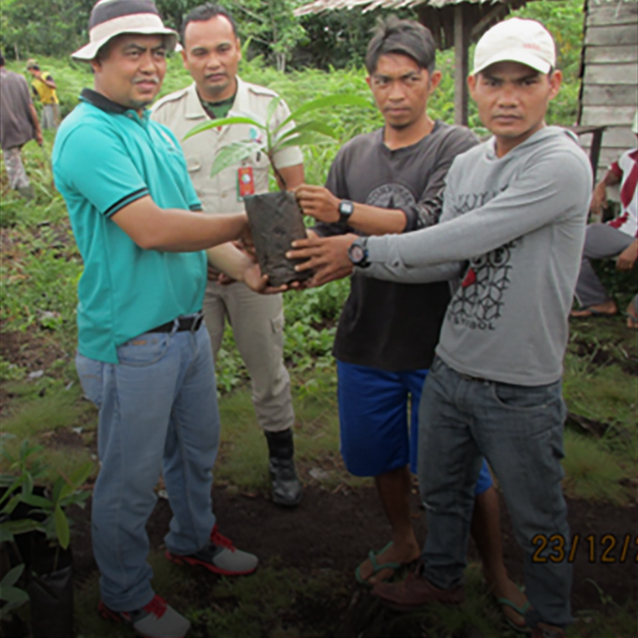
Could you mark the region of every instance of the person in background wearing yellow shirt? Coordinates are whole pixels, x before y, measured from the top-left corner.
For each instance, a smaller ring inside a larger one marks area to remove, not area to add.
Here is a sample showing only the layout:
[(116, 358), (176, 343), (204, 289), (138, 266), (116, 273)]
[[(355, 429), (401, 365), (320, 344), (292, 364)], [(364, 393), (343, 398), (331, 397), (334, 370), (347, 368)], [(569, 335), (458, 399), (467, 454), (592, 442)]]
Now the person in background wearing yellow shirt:
[(36, 60), (30, 58), (27, 62), (27, 70), (33, 78), (31, 85), (33, 91), (34, 97), (38, 97), (43, 107), (42, 116), (42, 128), (47, 129), (57, 129), (59, 122), (59, 101), (56, 90), (56, 85), (50, 73), (41, 70)]

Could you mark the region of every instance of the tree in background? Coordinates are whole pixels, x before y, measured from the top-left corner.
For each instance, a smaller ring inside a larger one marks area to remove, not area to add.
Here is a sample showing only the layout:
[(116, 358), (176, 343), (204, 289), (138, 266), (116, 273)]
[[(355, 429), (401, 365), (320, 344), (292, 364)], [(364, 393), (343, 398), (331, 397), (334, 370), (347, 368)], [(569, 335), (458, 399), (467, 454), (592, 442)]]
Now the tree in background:
[[(250, 54), (263, 56), (268, 63), (274, 64), (279, 71), (284, 71), (297, 45), (307, 39), (305, 31), (299, 19), (294, 16), (294, 9), (301, 4), (301, 0), (217, 0), (223, 6), (231, 12), (235, 20), (240, 38), (243, 44), (250, 42)], [(179, 30), (183, 17), (197, 5), (202, 4), (203, 0), (155, 0), (166, 25)]]
[(391, 14), (403, 19), (417, 19), (416, 11), (409, 9), (404, 9), (391, 11), (377, 10), (364, 13), (358, 8), (348, 10), (330, 11), (317, 14), (306, 15), (301, 18), (301, 23), (307, 34), (305, 41), (298, 44), (290, 65), (296, 68), (311, 66), (326, 70), (330, 68), (361, 67), (364, 63), (367, 46), (378, 19)]
[(294, 16), (294, 9), (302, 3), (298, 0), (242, 0), (238, 2), (231, 0), (220, 0), (220, 4), (224, 6), (233, 13), (238, 27), (240, 39), (245, 42), (250, 40), (251, 48), (264, 55), (266, 60), (274, 63), (278, 71), (285, 71), (287, 62), (291, 59), (295, 46), (306, 39), (305, 30), (302, 26), (299, 19)]
[(44, 4), (41, 0), (0, 0), (0, 45), (7, 55), (16, 59), (23, 59), (37, 55), (45, 55), (59, 57), (65, 56), (88, 40), (87, 28), (89, 15), (95, 0), (50, 0)]

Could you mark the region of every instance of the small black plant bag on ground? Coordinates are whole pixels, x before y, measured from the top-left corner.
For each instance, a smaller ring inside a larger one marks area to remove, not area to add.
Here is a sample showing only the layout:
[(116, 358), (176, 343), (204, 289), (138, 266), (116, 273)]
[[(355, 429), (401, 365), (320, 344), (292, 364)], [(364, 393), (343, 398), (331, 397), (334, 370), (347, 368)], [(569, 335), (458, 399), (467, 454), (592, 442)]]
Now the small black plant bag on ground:
[[(37, 531), (15, 535), (14, 543), (2, 543), (9, 550), (12, 544), (16, 551), (8, 551), (9, 567), (13, 567), (23, 562), (25, 566), (24, 579), (29, 597), (31, 634), (32, 638), (72, 638), (74, 634), (73, 627), (74, 614), (72, 554), (70, 548), (65, 550), (56, 543), (51, 543), (43, 532)], [(11, 521), (29, 518), (41, 520), (43, 516), (31, 512), (32, 508), (24, 503), (19, 503), (10, 516)], [(44, 496), (45, 492), (43, 488), (36, 486), (32, 492), (39, 496)], [(15, 632), (15, 636), (26, 635)]]
[(43, 534), (36, 532), (31, 535), (31, 549), (27, 590), (30, 600), (32, 634), (34, 638), (73, 638), (73, 621), (74, 615), (72, 554), (70, 548), (65, 550), (58, 546), (51, 546)]
[(303, 221), (303, 217), (293, 193), (284, 191), (280, 192), (254, 195), (243, 197), (261, 272), (269, 276), (269, 284), (275, 287), (309, 278), (313, 273), (310, 271), (296, 272), (293, 267), (304, 260), (290, 260), (285, 257), (285, 253), (291, 249), (291, 242), (297, 239), (306, 238), (306, 231)]

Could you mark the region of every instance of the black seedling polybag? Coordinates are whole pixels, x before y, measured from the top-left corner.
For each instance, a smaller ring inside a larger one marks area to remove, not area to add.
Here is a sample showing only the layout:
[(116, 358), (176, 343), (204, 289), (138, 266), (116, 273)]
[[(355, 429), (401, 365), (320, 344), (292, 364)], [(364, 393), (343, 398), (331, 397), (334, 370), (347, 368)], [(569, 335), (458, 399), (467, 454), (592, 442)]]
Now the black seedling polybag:
[(268, 274), (270, 286), (278, 286), (306, 279), (312, 275), (311, 271), (296, 272), (293, 267), (304, 260), (290, 260), (285, 257), (285, 253), (290, 250), (292, 241), (306, 237), (306, 231), (303, 221), (303, 217), (293, 192), (278, 192), (247, 196), (244, 200), (257, 255), (262, 274)]

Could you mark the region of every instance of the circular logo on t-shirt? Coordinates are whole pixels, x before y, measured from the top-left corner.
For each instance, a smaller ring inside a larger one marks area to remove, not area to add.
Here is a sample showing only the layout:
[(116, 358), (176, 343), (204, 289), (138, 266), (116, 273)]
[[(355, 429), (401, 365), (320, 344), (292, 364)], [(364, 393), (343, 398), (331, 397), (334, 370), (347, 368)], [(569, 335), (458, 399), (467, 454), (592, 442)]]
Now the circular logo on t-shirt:
[(405, 210), (415, 205), (416, 201), (410, 190), (401, 184), (393, 183), (389, 183), (381, 186), (371, 191), (367, 198), (366, 204), (382, 208), (391, 209), (398, 209)]

